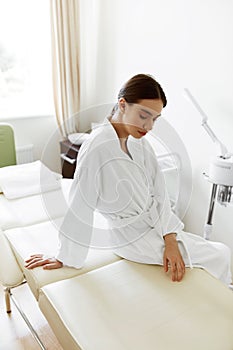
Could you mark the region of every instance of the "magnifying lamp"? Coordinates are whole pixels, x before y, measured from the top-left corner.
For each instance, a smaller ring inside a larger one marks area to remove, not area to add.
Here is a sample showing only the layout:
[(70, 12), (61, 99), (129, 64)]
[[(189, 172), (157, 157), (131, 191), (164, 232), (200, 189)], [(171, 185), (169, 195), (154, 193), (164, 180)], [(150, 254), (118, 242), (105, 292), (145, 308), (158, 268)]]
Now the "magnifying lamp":
[(217, 197), (218, 203), (224, 206), (231, 205), (233, 204), (233, 154), (228, 152), (226, 147), (218, 138), (207, 123), (208, 118), (207, 116), (187, 88), (184, 89), (186, 95), (195, 107), (202, 117), (202, 125), (206, 131), (213, 141), (218, 145), (219, 150), (217, 156), (212, 157), (209, 168), (209, 174), (204, 174), (206, 179), (213, 184), (212, 189), (207, 221), (204, 227), (204, 238), (208, 240), (212, 232), (212, 221), (215, 202)]

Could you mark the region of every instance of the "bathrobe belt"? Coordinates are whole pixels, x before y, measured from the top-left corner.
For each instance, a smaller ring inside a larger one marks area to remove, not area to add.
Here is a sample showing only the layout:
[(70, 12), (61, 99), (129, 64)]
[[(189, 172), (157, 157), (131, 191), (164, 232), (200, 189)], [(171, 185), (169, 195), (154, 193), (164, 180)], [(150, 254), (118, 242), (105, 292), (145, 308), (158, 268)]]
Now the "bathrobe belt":
[[(140, 213), (135, 213), (135, 215), (130, 215), (132, 216), (122, 218), (120, 217), (119, 216), (113, 219), (108, 217), (109, 224), (112, 229), (123, 229), (128, 226), (132, 224), (137, 226), (137, 222), (141, 222), (139, 223), (145, 222), (146, 227), (144, 233), (148, 232), (150, 230), (155, 228), (159, 230), (160, 233), (161, 231), (161, 238), (162, 236), (162, 229), (160, 219), (157, 208), (158, 203), (156, 199), (154, 197), (150, 206), (147, 210)], [(188, 264), (190, 268), (193, 268), (193, 266), (188, 248), (183, 238), (183, 233), (181, 236), (178, 232), (177, 237), (177, 242), (182, 245), (186, 254), (188, 260)]]
[(108, 219), (109, 222), (112, 228), (123, 228), (129, 225), (133, 224), (137, 224), (137, 222), (143, 222), (147, 225), (148, 229), (155, 228), (156, 226), (160, 221), (160, 220), (157, 208), (158, 203), (154, 198), (149, 208), (146, 209), (146, 210), (139, 213), (136, 213), (127, 217), (123, 217), (118, 216), (114, 218)]

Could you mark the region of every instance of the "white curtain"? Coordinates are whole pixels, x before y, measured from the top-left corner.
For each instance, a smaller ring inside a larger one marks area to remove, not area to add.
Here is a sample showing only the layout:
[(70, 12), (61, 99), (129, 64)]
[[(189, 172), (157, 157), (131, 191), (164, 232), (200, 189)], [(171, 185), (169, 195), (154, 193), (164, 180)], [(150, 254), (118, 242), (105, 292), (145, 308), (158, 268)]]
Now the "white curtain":
[(62, 136), (66, 138), (68, 134), (78, 131), (78, 115), (80, 107), (80, 33), (79, 10), (79, 0), (50, 0), (51, 10), (52, 44), (53, 87), (55, 110), (58, 125)]
[(97, 68), (97, 61), (99, 46), (99, 35), (103, 33), (99, 33), (99, 20), (101, 8), (100, 7), (100, 0), (81, 0), (80, 3), (80, 26), (81, 48), (80, 52), (81, 56), (81, 99), (81, 109), (84, 110), (89, 107), (96, 104), (97, 84), (98, 75)]
[(79, 126), (81, 131), (85, 132), (91, 128), (91, 122), (97, 122), (106, 116), (110, 113), (112, 104), (116, 103), (116, 95), (114, 87), (117, 75), (115, 67), (115, 63), (116, 57), (122, 53), (117, 49), (120, 38), (118, 38), (118, 16), (116, 16), (118, 2), (114, 0), (80, 0), (80, 27), (81, 47), (80, 51), (81, 57), (80, 79), (81, 83), (80, 100), (80, 106), (81, 110)]

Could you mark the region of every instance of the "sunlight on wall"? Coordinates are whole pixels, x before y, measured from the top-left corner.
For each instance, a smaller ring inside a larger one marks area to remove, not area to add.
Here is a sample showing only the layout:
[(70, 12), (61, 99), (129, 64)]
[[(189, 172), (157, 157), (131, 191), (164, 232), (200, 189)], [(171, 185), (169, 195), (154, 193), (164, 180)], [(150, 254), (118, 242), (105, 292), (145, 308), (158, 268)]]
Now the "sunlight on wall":
[(41, 115), (53, 113), (52, 83), (51, 72), (51, 49), (50, 26), (50, 14), (49, 1), (45, 0), (38, 1), (36, 0), (7, 0), (9, 1), (0, 0), (0, 119), (13, 116)]

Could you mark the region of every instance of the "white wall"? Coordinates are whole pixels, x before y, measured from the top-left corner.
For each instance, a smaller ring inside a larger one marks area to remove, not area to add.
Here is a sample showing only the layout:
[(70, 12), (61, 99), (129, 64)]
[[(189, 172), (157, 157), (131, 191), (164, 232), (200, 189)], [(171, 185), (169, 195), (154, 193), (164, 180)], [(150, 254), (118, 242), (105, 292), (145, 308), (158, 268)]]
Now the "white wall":
[(57, 172), (61, 172), (60, 152), (59, 143), (61, 137), (57, 127), (56, 121), (54, 116), (51, 116), (35, 117), (30, 117), (10, 119), (4, 120), (3, 118), (0, 122), (6, 122), (12, 125), (14, 130), (16, 148), (22, 146), (29, 144), (33, 144), (34, 146), (33, 157), (34, 155), (34, 160), (43, 159), (43, 162), (52, 170)]
[[(216, 155), (217, 148), (201, 126), (201, 118), (193, 107), (183, 96), (183, 88), (187, 86), (209, 116), (209, 123), (213, 129), (228, 147), (233, 152), (233, 140), (232, 136), (233, 126), (233, 104), (232, 100), (233, 92), (233, 67), (232, 63), (233, 55), (233, 23), (232, 18), (233, 4), (231, 0), (130, 0), (95, 0), (95, 5), (99, 4), (100, 10), (98, 15), (100, 19), (99, 34), (100, 49), (98, 53), (98, 68), (96, 77), (97, 85), (96, 97), (98, 104), (115, 102), (119, 88), (124, 82), (133, 75), (139, 73), (149, 73), (154, 75), (164, 88), (168, 99), (168, 106), (164, 109), (163, 116), (173, 125), (185, 144), (191, 158), (194, 182), (191, 203), (184, 221), (186, 225), (186, 230), (202, 235), (204, 223), (206, 219), (210, 195), (210, 185), (201, 174), (208, 169), (210, 155)], [(214, 230), (212, 239), (227, 243), (233, 251), (233, 208), (222, 208), (217, 204), (214, 215)]]
[[(233, 22), (231, 16), (233, 9), (233, 2), (228, 0), (81, 0), (83, 6), (94, 5), (92, 15), (88, 11), (85, 24), (90, 30), (82, 42), (83, 57), (82, 64), (86, 73), (89, 71), (88, 81), (84, 82), (82, 94), (83, 109), (94, 105), (115, 103), (119, 89), (123, 83), (135, 73), (149, 73), (154, 75), (164, 88), (168, 99), (168, 105), (164, 110), (163, 115), (174, 127), (183, 141), (191, 158), (194, 182), (191, 202), (184, 221), (187, 230), (201, 235), (207, 214), (210, 195), (210, 185), (202, 176), (203, 171), (208, 171), (209, 157), (216, 154), (216, 148), (202, 127), (200, 117), (189, 102), (183, 97), (183, 88), (188, 87), (208, 115), (210, 124), (221, 140), (233, 151), (233, 105), (232, 101), (233, 91), (233, 37)], [(54, 117), (44, 117), (9, 121), (14, 126), (16, 135), (16, 144), (20, 146), (32, 142), (35, 146), (35, 160), (40, 158), (46, 145), (46, 163), (56, 171), (60, 171), (59, 146), (60, 137)], [(233, 207), (223, 208), (217, 204), (214, 215), (214, 230), (212, 238), (227, 243), (233, 251)], [(84, 117), (80, 124), (85, 129), (89, 126)], [(87, 40), (94, 36), (96, 41), (94, 46)], [(94, 48), (95, 55), (90, 54)]]

